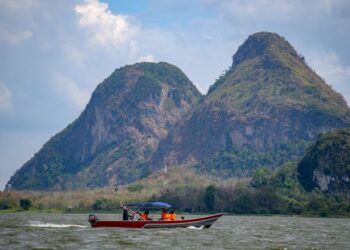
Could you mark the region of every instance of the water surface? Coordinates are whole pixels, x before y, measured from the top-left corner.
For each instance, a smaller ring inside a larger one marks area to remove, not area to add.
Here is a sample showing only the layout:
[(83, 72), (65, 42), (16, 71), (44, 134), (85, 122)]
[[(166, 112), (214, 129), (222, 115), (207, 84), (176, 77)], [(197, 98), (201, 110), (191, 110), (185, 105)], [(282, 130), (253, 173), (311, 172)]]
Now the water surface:
[[(52, 214), (30, 213), (0, 214), (0, 236), (1, 242), (0, 249), (125, 249), (287, 249), (350, 249), (350, 219), (309, 218), (289, 217), (235, 216), (225, 216), (221, 218), (209, 229), (188, 228), (184, 229), (136, 229), (90, 228), (87, 220), (88, 214)], [(103, 214), (98, 216), (102, 219), (120, 219), (120, 215)]]

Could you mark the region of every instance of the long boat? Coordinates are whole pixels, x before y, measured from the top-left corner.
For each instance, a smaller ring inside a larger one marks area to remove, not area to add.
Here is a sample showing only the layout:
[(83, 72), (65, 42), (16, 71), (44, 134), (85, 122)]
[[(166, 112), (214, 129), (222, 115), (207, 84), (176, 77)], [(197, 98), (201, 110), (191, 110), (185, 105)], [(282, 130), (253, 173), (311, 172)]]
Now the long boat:
[(199, 228), (201, 227), (206, 228), (210, 228), (213, 223), (223, 215), (223, 213), (219, 213), (208, 216), (191, 219), (185, 219), (169, 221), (159, 220), (160, 221), (152, 220), (126, 220), (114, 221), (100, 220), (94, 215), (89, 215), (89, 221), (92, 227), (96, 228), (99, 227), (104, 227), (127, 228), (180, 228), (195, 227)]

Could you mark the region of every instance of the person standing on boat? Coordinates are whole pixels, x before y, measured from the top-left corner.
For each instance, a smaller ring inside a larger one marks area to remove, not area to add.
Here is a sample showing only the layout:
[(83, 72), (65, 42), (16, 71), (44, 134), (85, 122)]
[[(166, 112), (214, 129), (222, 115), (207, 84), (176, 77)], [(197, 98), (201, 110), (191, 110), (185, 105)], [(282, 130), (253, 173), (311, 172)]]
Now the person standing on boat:
[(128, 214), (128, 210), (125, 208), (124, 207), (123, 214), (123, 220), (129, 220), (129, 219), (133, 217)]

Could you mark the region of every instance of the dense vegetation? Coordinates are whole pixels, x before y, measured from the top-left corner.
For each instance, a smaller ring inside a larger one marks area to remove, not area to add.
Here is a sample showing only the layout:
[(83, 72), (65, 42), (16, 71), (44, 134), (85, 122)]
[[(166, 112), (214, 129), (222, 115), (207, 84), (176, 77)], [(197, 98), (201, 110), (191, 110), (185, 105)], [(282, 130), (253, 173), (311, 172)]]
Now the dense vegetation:
[(43, 211), (82, 212), (94, 211), (99, 212), (119, 212), (120, 202), (148, 200), (160, 200), (171, 203), (177, 211), (193, 213), (199, 212), (203, 213), (222, 212), (238, 214), (282, 214), (316, 216), (350, 216), (350, 201), (343, 192), (325, 193), (316, 188), (310, 192), (306, 192), (297, 180), (297, 165), (294, 161), (286, 164), (279, 171), (272, 171), (266, 168), (261, 168), (256, 171), (250, 182), (244, 181), (231, 185), (219, 182), (205, 186), (195, 185), (191, 186), (187, 185), (171, 189), (165, 189), (159, 192), (150, 192), (145, 184), (136, 183), (117, 190), (108, 189), (91, 191), (57, 192), (47, 193), (43, 192), (19, 193), (15, 192), (8, 194), (4, 193), (0, 194), (0, 210), (9, 211), (18, 211), (22, 210)]
[[(335, 180), (339, 179), (345, 181), (349, 179), (348, 162), (350, 139), (349, 130), (342, 130), (322, 135), (314, 144), (310, 146), (302, 160), (298, 162), (288, 162), (282, 168), (274, 171), (264, 167), (257, 168), (250, 181), (244, 180), (232, 182), (210, 179), (197, 175), (189, 170), (182, 167), (174, 168), (167, 174), (167, 186), (164, 186), (165, 175), (161, 172), (154, 173), (145, 179), (120, 188), (90, 191), (86, 190), (66, 192), (55, 192), (51, 193), (39, 192), (24, 192), (0, 193), (0, 210), (9, 211), (27, 210), (85, 212), (93, 210), (97, 212), (119, 212), (120, 202), (155, 200), (160, 200), (171, 203), (178, 212), (182, 211), (191, 213), (200, 212), (204, 213), (221, 212), (240, 214), (281, 214), (315, 216), (350, 216), (350, 208), (349, 189), (344, 189), (344, 185), (333, 185), (331, 189), (323, 190), (317, 185), (311, 186), (314, 182), (313, 178), (304, 178), (302, 169), (312, 167), (313, 171), (322, 171)], [(320, 157), (322, 161), (321, 165), (313, 165)]]
[(261, 167), (256, 170), (250, 182), (233, 187), (229, 186), (212, 185), (205, 188), (181, 188), (161, 194), (160, 199), (167, 200), (178, 208), (187, 211), (198, 211), (202, 212), (221, 211), (242, 214), (295, 214), (329, 216), (350, 216), (350, 129), (343, 129), (337, 131), (321, 134), (316, 142), (309, 147), (300, 162), (288, 162), (281, 169), (273, 171), (265, 167)]
[(317, 75), (306, 63), (304, 57), (300, 56), (290, 44), (282, 37), (276, 34), (266, 32), (262, 32), (251, 35), (240, 47), (237, 52), (233, 57), (233, 62), (231, 66), (210, 88), (206, 102), (224, 102), (226, 108), (237, 111), (243, 114), (255, 112), (259, 113), (264, 111), (259, 105), (264, 104), (270, 107), (277, 105), (290, 106), (297, 105), (301, 108), (311, 107), (323, 112), (349, 119), (349, 110), (343, 97), (336, 92)]
[(135, 191), (129, 191), (125, 188), (114, 189), (108, 188), (103, 189), (85, 190), (45, 192), (43, 191), (24, 191), (0, 192), (0, 211), (6, 212), (25, 211), (52, 212), (84, 212), (95, 211), (116, 212), (120, 206), (120, 202), (139, 201), (151, 198), (143, 192)]
[(239, 149), (233, 146), (231, 141), (226, 143), (226, 145), (211, 158), (205, 159), (202, 163), (198, 163), (193, 166), (199, 173), (203, 173), (215, 175), (223, 178), (227, 178), (231, 176), (243, 177), (246, 176), (252, 176), (256, 169), (263, 167), (268, 167), (272, 169), (282, 165), (288, 160), (298, 160), (303, 153), (305, 149), (311, 142), (300, 140), (292, 143), (277, 145), (271, 149), (267, 149), (263, 151), (257, 151), (248, 146), (244, 146)]
[(318, 188), (323, 191), (332, 192), (339, 192), (347, 193), (350, 198), (350, 128), (323, 134), (321, 134), (315, 144), (307, 150), (305, 155), (298, 165), (298, 177), (300, 182), (307, 191), (311, 190), (315, 188)]
[(173, 204), (175, 208), (187, 212), (225, 212), (239, 214), (282, 214), (326, 216), (350, 216), (350, 201), (344, 193), (338, 192), (333, 194), (323, 193), (318, 189), (315, 189), (310, 192), (306, 192), (300, 184), (297, 179), (296, 163), (291, 162), (284, 165), (284, 167), (277, 171), (272, 171), (266, 168), (261, 168), (256, 171), (250, 183), (243, 183), (235, 187), (225, 186), (215, 186), (211, 185), (206, 188), (197, 189), (199, 188), (184, 187), (162, 193), (158, 198)]

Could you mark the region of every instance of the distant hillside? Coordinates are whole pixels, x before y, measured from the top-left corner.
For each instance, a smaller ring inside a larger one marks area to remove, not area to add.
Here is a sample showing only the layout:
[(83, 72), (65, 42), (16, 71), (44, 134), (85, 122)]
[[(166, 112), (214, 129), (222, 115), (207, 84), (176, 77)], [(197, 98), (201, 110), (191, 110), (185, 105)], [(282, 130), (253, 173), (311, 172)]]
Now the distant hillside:
[(338, 128), (350, 127), (350, 111), (342, 96), (337, 93), (314, 72), (310, 68), (305, 61), (285, 39), (274, 33), (262, 32), (251, 35), (241, 46), (234, 56), (232, 65), (209, 90), (202, 102), (193, 110), (192, 114), (179, 122), (176, 126), (161, 143), (153, 158), (154, 166), (185, 164), (189, 166), (194, 166), (199, 172), (223, 177), (236, 176), (249, 176), (257, 167), (266, 166), (272, 168), (280, 166), (286, 161), (299, 159), (308, 145), (314, 140), (319, 133), (329, 131)]
[(198, 101), (201, 95), (189, 79), (176, 67), (167, 63), (140, 63), (119, 68), (96, 88), (87, 106), (78, 119), (48, 141), (37, 154), (12, 176), (9, 182), (14, 189), (67, 189), (74, 188), (111, 186), (127, 183), (142, 178), (150, 173), (148, 161), (157, 147), (160, 140), (165, 137), (174, 124), (186, 114)]
[(331, 192), (329, 193), (339, 192), (346, 193), (350, 200), (350, 129), (341, 130), (320, 135), (318, 139), (307, 151), (305, 155), (298, 165), (298, 178), (303, 187), (308, 191), (310, 191), (317, 188), (324, 192)]

